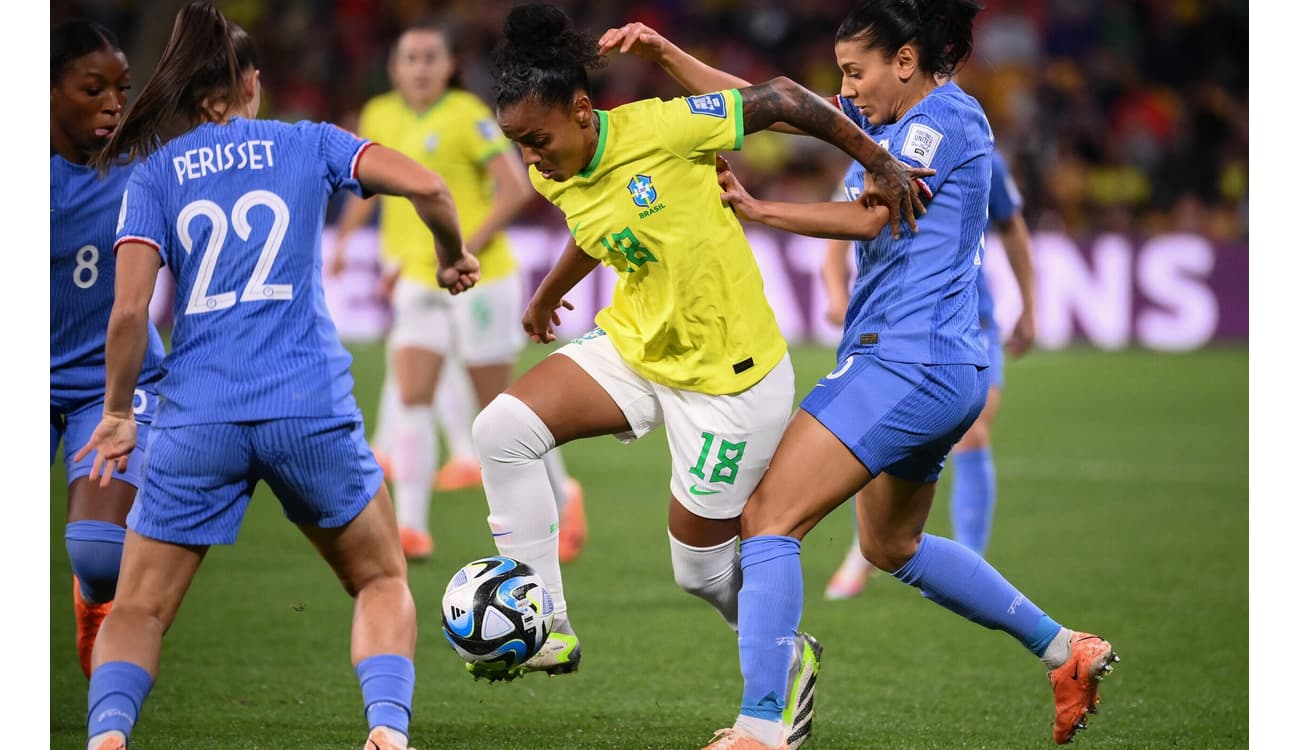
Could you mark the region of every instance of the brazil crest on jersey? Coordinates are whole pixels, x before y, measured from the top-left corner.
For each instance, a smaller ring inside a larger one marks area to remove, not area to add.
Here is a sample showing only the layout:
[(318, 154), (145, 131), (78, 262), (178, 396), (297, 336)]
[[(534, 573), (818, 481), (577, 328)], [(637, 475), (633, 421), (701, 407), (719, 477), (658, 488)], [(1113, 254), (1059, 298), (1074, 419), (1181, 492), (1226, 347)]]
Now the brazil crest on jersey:
[(619, 272), (611, 304), (595, 317), (629, 366), (648, 379), (675, 388), (713, 394), (742, 392), (764, 377), (784, 356), (787, 347), (763, 291), (763, 282), (756, 262), (735, 214), (721, 202), (714, 153), (740, 148), (743, 140), (743, 117), (739, 92), (732, 90), (669, 100), (644, 100), (597, 113), (600, 130), (595, 154), (585, 169), (564, 182), (549, 181), (532, 168), (528, 171), (535, 189), (563, 211), (570, 230), (582, 250)]
[[(873, 128), (851, 101), (840, 97), (840, 108), (875, 140), (903, 163), (935, 169), (937, 174), (923, 178), (933, 196), (915, 234), (904, 225), (896, 241), (887, 226), (874, 240), (855, 243), (858, 273), (846, 313), (845, 333), (839, 348), (839, 360), (856, 351), (872, 351), (882, 359), (921, 364), (989, 364), (979, 332), (976, 282), (983, 256), (983, 235), (988, 221), (992, 136), (986, 117), (977, 102), (950, 81), (932, 91), (894, 123)], [(863, 167), (855, 164), (846, 177), (846, 194), (854, 200), (863, 190)]]
[[(105, 344), (108, 321), (114, 297), (115, 263), (112, 249), (125, 186), (132, 171), (132, 165), (113, 166), (102, 179), (95, 168), (71, 163), (55, 154), (51, 158), (51, 234), (50, 373), (51, 405), (64, 412), (71, 411), (82, 403), (103, 397), (105, 386)], [(139, 382), (144, 385), (158, 380), (165, 349), (156, 330), (150, 322), (148, 344)]]
[(177, 280), (172, 348), (159, 389), (161, 401), (154, 424), (162, 426), (286, 418), (356, 415), (349, 369), (351, 358), (341, 344), (324, 302), (321, 278), (321, 236), (328, 197), (340, 188), (362, 193), (355, 176), (358, 159), (368, 143), (330, 124), (302, 122), (296, 124), (236, 118), (223, 125), (204, 124), (165, 144), (134, 171), (128, 184), (117, 242), (138, 241), (155, 247)]

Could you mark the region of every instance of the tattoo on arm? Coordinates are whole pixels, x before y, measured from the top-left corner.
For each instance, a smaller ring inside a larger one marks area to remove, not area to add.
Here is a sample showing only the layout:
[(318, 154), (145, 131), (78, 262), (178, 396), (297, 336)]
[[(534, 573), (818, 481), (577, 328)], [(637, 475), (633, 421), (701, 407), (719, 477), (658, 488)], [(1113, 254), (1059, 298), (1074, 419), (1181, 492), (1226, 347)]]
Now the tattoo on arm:
[(743, 104), (744, 132), (750, 133), (765, 129), (777, 123), (784, 122), (808, 134), (835, 145), (869, 168), (875, 160), (889, 155), (866, 136), (861, 129), (826, 100), (786, 77), (780, 77), (739, 90)]

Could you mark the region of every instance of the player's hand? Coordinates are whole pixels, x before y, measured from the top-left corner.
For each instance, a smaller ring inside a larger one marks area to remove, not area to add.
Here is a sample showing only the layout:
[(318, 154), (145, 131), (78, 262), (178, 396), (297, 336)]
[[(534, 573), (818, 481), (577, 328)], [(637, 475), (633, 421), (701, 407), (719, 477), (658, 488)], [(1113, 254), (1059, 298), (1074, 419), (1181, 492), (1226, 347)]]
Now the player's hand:
[(757, 201), (750, 195), (731, 170), (725, 159), (718, 155), (716, 159), (716, 166), (719, 185), (722, 190), (721, 199), (724, 203), (730, 206), (739, 218), (748, 221), (755, 220)]
[(74, 457), (74, 461), (81, 461), (93, 451), (97, 452), (89, 476), (92, 481), (99, 477), (101, 487), (107, 487), (115, 470), (119, 473), (126, 471), (130, 454), (136, 446), (137, 434), (137, 427), (133, 413), (124, 415), (105, 413), (90, 438)]
[(1015, 357), (1020, 357), (1031, 348), (1036, 338), (1036, 326), (1032, 310), (1027, 308), (1020, 315), (1005, 345), (1007, 350)]
[(480, 265), (477, 257), (463, 251), (461, 257), (450, 266), (440, 267), (437, 273), (439, 285), (447, 289), (454, 295), (465, 291), (473, 287), (478, 281), (480, 277)]
[(662, 59), (667, 50), (671, 48), (671, 43), (654, 29), (640, 22), (633, 22), (620, 27), (608, 29), (598, 40), (599, 54), (604, 55), (614, 50), (624, 54), (631, 54), (656, 63)]
[(558, 310), (562, 308), (573, 311), (574, 306), (563, 298), (557, 303), (544, 303), (534, 296), (527, 305), (521, 322), (524, 331), (534, 343), (549, 343), (555, 340), (554, 326), (558, 326), (561, 322)]
[(905, 220), (913, 233), (917, 232), (916, 217), (925, 214), (926, 210), (922, 195), (927, 200), (932, 197), (929, 189), (920, 178), (936, 174), (934, 169), (909, 167), (882, 150), (872, 164), (865, 164), (868, 175), (861, 200), (868, 206), (886, 206), (890, 212), (890, 224), (893, 237), (900, 238), (900, 218)]

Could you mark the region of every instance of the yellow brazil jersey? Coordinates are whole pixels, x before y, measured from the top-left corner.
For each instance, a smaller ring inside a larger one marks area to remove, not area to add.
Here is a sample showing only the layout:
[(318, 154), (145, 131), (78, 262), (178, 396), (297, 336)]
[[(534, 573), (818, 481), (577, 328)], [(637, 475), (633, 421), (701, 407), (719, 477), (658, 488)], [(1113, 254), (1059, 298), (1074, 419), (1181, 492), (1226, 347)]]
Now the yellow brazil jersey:
[(596, 151), (587, 168), (565, 182), (550, 182), (530, 167), (530, 179), (537, 190), (563, 211), (570, 230), (583, 250), (619, 272), (611, 304), (595, 317), (627, 364), (646, 378), (671, 387), (711, 394), (734, 394), (760, 381), (783, 358), (787, 347), (765, 296), (759, 269), (735, 214), (721, 202), (714, 157), (716, 151), (739, 149), (744, 136), (740, 94), (733, 90), (670, 100), (643, 100), (598, 113), (600, 131)]
[[(455, 201), (463, 237), (468, 239), (486, 219), (491, 209), (493, 187), (485, 162), (512, 146), (500, 131), (488, 107), (468, 92), (451, 88), (426, 112), (413, 112), (395, 91), (372, 98), (361, 111), (359, 135), (405, 154), (440, 175), (448, 185)], [(402, 274), (437, 289), (437, 262), (431, 233), (406, 198), (381, 196), (380, 238), (382, 251), (387, 259), (402, 264)], [(517, 266), (503, 233), (498, 233), (478, 255), (483, 282), (509, 275)]]

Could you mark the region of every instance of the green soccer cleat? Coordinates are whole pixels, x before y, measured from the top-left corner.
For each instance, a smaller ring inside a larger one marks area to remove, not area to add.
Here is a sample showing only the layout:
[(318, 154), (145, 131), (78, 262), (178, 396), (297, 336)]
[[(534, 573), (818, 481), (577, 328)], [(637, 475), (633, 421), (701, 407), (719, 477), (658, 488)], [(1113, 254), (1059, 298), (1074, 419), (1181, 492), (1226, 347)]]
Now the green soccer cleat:
[(581, 646), (575, 635), (552, 631), (536, 654), (522, 664), (502, 670), (481, 664), (466, 663), (466, 671), (476, 679), (486, 679), (492, 682), (513, 680), (532, 672), (544, 672), (551, 676), (577, 672), (581, 658)]
[(823, 646), (809, 634), (800, 632), (796, 635), (794, 657), (789, 674), (785, 708), (782, 715), (782, 724), (786, 729), (785, 740), (790, 750), (798, 748), (808, 740), (812, 732), (815, 682), (819, 671)]

